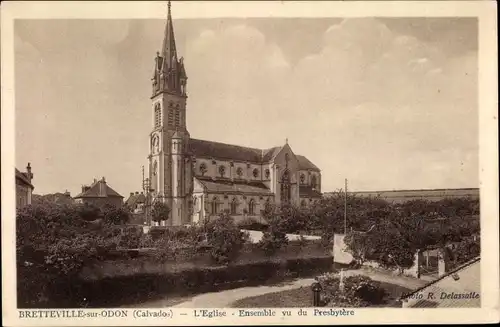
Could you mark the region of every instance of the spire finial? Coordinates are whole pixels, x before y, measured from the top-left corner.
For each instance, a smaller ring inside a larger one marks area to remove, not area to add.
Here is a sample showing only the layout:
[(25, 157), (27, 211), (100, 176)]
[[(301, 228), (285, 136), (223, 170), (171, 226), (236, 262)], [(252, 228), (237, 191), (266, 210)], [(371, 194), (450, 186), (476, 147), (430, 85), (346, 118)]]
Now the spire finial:
[(287, 145), (288, 143), (288, 139), (287, 137), (285, 141), (286, 143)]
[(170, 16), (171, 10), (171, 1), (168, 1), (168, 5), (167, 3), (168, 7), (168, 13)]

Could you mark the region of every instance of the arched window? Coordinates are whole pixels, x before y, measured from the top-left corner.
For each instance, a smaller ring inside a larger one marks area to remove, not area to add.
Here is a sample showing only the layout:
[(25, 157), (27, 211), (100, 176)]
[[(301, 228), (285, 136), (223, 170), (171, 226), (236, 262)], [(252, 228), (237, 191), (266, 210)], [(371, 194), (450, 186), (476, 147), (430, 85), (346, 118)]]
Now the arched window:
[(175, 125), (176, 127), (180, 126), (180, 108), (179, 104), (177, 104), (175, 110)]
[(268, 169), (265, 170), (265, 175), (266, 179), (269, 179), (270, 175), (270, 170)]
[(219, 207), (218, 205), (218, 201), (217, 197), (214, 197), (212, 203), (212, 214), (217, 214), (218, 212)]
[(207, 168), (205, 163), (201, 163), (199, 169), (202, 176), (205, 176), (203, 175), (207, 172)]
[(307, 201), (303, 200), (301, 202), (301, 207), (306, 207), (306, 202)]
[(317, 185), (317, 179), (315, 175), (314, 174), (311, 178), (311, 184), (313, 189), (315, 189)]
[(303, 184), (305, 183), (305, 176), (306, 175), (302, 174), (300, 176), (300, 183)]
[(290, 174), (288, 170), (285, 170), (285, 171), (282, 176), (281, 181), (281, 189), (280, 187), (281, 192), (280, 193), (281, 203), (289, 203), (291, 199), (291, 185)]
[(254, 215), (255, 213), (255, 202), (252, 198), (249, 203), (248, 208), (249, 215)]
[(168, 116), (168, 125), (172, 126), (174, 122), (174, 112), (173, 103), (171, 102), (169, 103)]
[(220, 165), (222, 166), (219, 166), (219, 173), (221, 177), (221, 178), (225, 177), (225, 171), (226, 171), (224, 166)]
[(238, 167), (236, 171), (237, 176), (241, 178), (243, 174), (243, 169), (240, 167)]
[(237, 209), (238, 205), (236, 197), (235, 199), (234, 197), (231, 203), (231, 214), (237, 214)]
[(254, 179), (255, 178), (257, 178), (259, 174), (258, 169), (254, 169), (253, 172)]
[(161, 124), (161, 107), (159, 103), (157, 103), (156, 102), (154, 111), (155, 113), (155, 127), (159, 127)]

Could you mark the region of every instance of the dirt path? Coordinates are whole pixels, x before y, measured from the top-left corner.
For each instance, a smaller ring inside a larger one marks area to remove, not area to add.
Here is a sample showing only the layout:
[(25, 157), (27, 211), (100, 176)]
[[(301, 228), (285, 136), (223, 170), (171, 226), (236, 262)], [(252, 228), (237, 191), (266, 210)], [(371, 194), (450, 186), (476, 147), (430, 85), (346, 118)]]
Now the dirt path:
[[(250, 297), (299, 288), (305, 286), (310, 286), (314, 281), (313, 277), (312, 278), (299, 279), (274, 286), (245, 287), (219, 292), (207, 293), (195, 296), (189, 300), (178, 304), (172, 307), (183, 308), (215, 308), (230, 307), (235, 301)], [(364, 275), (378, 281), (394, 284), (411, 289), (415, 289), (426, 284), (427, 281), (404, 276), (396, 276), (389, 273), (384, 273), (380, 271), (372, 270), (360, 269), (354, 270), (346, 271), (346, 276), (359, 275)]]

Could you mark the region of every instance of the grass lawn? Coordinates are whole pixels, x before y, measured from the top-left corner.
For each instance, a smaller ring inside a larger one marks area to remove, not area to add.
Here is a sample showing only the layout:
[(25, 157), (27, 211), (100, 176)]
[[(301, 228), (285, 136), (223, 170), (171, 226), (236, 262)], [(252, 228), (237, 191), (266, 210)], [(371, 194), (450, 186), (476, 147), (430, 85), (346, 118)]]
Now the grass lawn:
[[(278, 307), (312, 307), (312, 292), (310, 287), (302, 287), (296, 289), (266, 294), (260, 296), (250, 297), (236, 301), (230, 307), (237, 308)], [(381, 283), (381, 285), (389, 294), (388, 298), (385, 304), (374, 306), (375, 307), (401, 307), (398, 298), (404, 293), (408, 294), (411, 290), (407, 288), (388, 283)]]

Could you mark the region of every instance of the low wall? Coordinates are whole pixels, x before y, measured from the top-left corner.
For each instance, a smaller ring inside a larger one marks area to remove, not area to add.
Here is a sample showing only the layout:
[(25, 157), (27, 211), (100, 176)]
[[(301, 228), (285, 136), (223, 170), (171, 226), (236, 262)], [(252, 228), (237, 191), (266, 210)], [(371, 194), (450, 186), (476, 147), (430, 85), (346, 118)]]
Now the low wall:
[[(242, 229), (241, 231), (246, 232), (249, 234), (251, 242), (253, 243), (257, 243), (261, 240), (263, 236), (263, 232), (261, 231), (249, 230)], [(300, 240), (301, 236), (302, 235), (294, 234), (286, 234), (287, 237), (289, 241), (296, 241)], [(320, 236), (307, 235), (303, 235), (303, 236), (305, 240), (315, 241), (321, 240)]]
[(354, 260), (353, 255), (346, 251), (345, 236), (344, 234), (334, 234), (333, 249), (332, 248), (333, 258), (335, 263), (345, 264), (347, 265), (353, 262)]

